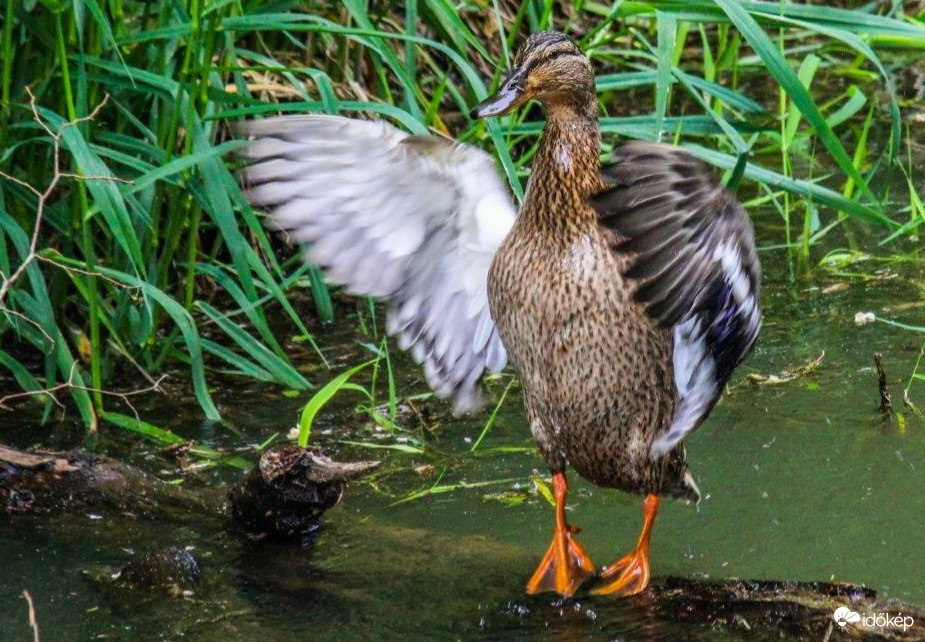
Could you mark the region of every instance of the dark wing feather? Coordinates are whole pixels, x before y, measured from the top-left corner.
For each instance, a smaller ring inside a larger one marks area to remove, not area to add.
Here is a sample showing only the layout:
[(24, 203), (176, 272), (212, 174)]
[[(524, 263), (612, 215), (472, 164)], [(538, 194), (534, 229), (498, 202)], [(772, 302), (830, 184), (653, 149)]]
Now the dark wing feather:
[(614, 231), (620, 240), (614, 250), (633, 256), (625, 275), (635, 281), (634, 297), (658, 326), (673, 330), (675, 384), (680, 398), (671, 425), (653, 444), (652, 456), (662, 456), (704, 421), (736, 366), (749, 354), (761, 327), (761, 313), (759, 299), (760, 271), (750, 219), (733, 195), (717, 184), (707, 166), (680, 148), (667, 145), (633, 142), (616, 149), (612, 163), (603, 168), (602, 173), (607, 189), (593, 198), (602, 225)]

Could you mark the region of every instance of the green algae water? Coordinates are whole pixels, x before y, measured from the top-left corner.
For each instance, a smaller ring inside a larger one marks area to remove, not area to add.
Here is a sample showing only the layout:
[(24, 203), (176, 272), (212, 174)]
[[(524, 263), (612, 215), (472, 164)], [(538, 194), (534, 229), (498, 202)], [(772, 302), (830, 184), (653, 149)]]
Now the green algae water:
[[(138, 517), (80, 513), (46, 518), (0, 517), (0, 640), (32, 640), (23, 590), (31, 591), (44, 640), (126, 639), (249, 640), (758, 640), (778, 637), (753, 628), (680, 623), (643, 595), (626, 601), (586, 596), (563, 602), (551, 596), (526, 597), (522, 589), (552, 537), (553, 512), (532, 481), (548, 474), (533, 447), (515, 384), (476, 453), (470, 452), (488, 416), (454, 420), (440, 403), (424, 400), (402, 413), (398, 421), (408, 432), (393, 436), (353, 410), (357, 397), (340, 396), (324, 410), (312, 438), (341, 458), (384, 458), (386, 468), (371, 480), (351, 484), (342, 504), (326, 514), (323, 529), (310, 547), (251, 542), (217, 516), (195, 517), (171, 527)], [(882, 323), (856, 324), (858, 311), (914, 325), (925, 325), (920, 286), (925, 275), (901, 263), (859, 263), (844, 269), (852, 278), (817, 269), (812, 278), (790, 279), (782, 253), (763, 254), (765, 325), (757, 348), (705, 425), (687, 441), (692, 470), (704, 496), (698, 507), (666, 501), (655, 524), (651, 555), (653, 577), (734, 578), (851, 582), (910, 603), (925, 604), (925, 534), (920, 523), (925, 507), (925, 422), (903, 406), (902, 393), (919, 357), (925, 335)], [(226, 449), (255, 444), (294, 425), (303, 399), (290, 399), (273, 390), (227, 388), (217, 392), (231, 428), (204, 424), (187, 403), (155, 398), (145, 416), (183, 436)], [(641, 522), (641, 499), (597, 488), (572, 476), (568, 518), (582, 529), (579, 539), (598, 566), (613, 562), (633, 545)], [(185, 598), (116, 590), (91, 579), (98, 569), (123, 566), (135, 552), (166, 546), (189, 547), (201, 560), (204, 580)], [(155, 449), (144, 450), (113, 428), (103, 430), (100, 447), (166, 479), (179, 478), (171, 462)], [(62, 448), (78, 445), (64, 428), (9, 424), (0, 435), (7, 443)], [(347, 365), (365, 358), (355, 342), (369, 340), (353, 330), (330, 337), (330, 353)], [(873, 355), (881, 352), (897, 413), (889, 418), (880, 413)], [(235, 469), (211, 469), (187, 475), (187, 486), (223, 487), (238, 478)], [(415, 365), (393, 354), (400, 392), (424, 390)], [(423, 443), (423, 453), (368, 448), (369, 444), (410, 449)], [(925, 406), (922, 382), (911, 388), (911, 400)], [(490, 385), (498, 397), (509, 382), (504, 376)]]

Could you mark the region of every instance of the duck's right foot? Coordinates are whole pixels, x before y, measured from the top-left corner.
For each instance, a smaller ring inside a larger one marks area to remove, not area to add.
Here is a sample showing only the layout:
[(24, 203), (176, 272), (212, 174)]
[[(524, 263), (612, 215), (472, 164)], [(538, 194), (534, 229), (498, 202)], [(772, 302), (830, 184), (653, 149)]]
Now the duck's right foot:
[(565, 498), (567, 491), (567, 484), (564, 473), (560, 472), (553, 475), (554, 496), (556, 501), (556, 522), (553, 540), (543, 559), (527, 585), (527, 593), (532, 594), (547, 591), (553, 591), (565, 597), (573, 595), (584, 580), (594, 574), (594, 564), (573, 535), (578, 532), (578, 528), (568, 525), (565, 516)]

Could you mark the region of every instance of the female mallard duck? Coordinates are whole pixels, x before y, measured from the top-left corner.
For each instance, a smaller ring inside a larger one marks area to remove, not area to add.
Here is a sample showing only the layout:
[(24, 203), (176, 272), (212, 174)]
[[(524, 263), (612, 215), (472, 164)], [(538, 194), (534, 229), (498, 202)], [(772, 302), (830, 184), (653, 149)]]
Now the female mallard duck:
[(759, 269), (750, 221), (733, 196), (717, 184), (705, 166), (676, 146), (634, 142), (616, 149), (611, 165), (600, 167), (596, 96), (590, 62), (564, 34), (545, 31), (529, 37), (497, 93), (474, 109), (474, 117), (499, 116), (535, 97), (548, 115), (519, 217), (486, 152), (433, 137), (410, 136), (385, 123), (324, 116), (274, 118), (246, 123), (243, 131), (253, 139), (242, 153), (252, 163), (243, 171), (249, 201), (271, 211), (273, 224), (308, 245), (308, 259), (324, 268), (329, 279), (355, 292), (389, 300), (388, 328), (423, 366), (428, 382), (440, 395), (453, 397), (457, 412), (479, 407), (481, 376), (504, 368), (508, 355), (520, 376), (529, 424), (553, 475), (556, 515), (553, 543), (526, 587), (530, 593), (549, 590), (570, 596), (595, 569), (565, 517), (567, 463), (593, 483), (645, 495), (643, 529), (633, 552), (603, 570), (596, 592), (629, 595), (642, 591), (648, 583), (648, 545), (661, 494), (697, 502), (700, 495), (688, 469), (682, 439), (706, 419), (732, 372), (751, 349), (760, 328)]

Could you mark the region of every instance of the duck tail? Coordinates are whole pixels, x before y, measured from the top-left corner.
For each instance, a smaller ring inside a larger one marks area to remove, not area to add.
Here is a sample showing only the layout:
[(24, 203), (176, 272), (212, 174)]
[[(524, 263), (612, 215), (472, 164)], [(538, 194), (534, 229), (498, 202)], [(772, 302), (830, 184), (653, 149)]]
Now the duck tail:
[(683, 474), (679, 477), (675, 486), (666, 490), (664, 494), (672, 498), (681, 500), (695, 504), (699, 504), (701, 497), (700, 491), (692, 475), (689, 470), (685, 469)]

